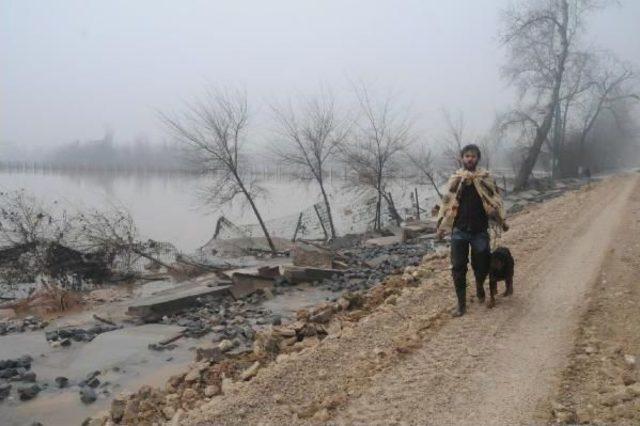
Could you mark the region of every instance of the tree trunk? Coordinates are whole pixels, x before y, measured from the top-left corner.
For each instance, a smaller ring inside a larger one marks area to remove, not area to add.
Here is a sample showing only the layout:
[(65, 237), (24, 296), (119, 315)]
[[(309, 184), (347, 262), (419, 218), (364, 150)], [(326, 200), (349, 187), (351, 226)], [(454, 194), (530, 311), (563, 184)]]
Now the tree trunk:
[(319, 183), (324, 202), (327, 212), (329, 221), (330, 229), (330, 234), (332, 239), (336, 238), (336, 233), (335, 229), (331, 210), (329, 201), (322, 181), (321, 180), (317, 183)]
[(559, 166), (560, 144), (561, 134), (562, 130), (561, 113), (561, 104), (559, 101), (556, 105), (554, 116), (554, 128), (552, 150), (552, 178), (556, 180), (559, 176)]
[(276, 249), (274, 244), (267, 229), (261, 216), (256, 206), (252, 197), (246, 189), (242, 181), (236, 172), (234, 172), (234, 176), (243, 193), (247, 199), (259, 223), (265, 237), (272, 252), (275, 253)]
[(374, 230), (380, 230), (381, 228), (381, 193), (382, 192), (378, 191), (378, 196), (376, 206), (376, 219), (375, 221)]
[(569, 43), (567, 32), (568, 18), (568, 5), (567, 0), (562, 0), (562, 24), (559, 29), (560, 33), (562, 49), (558, 59), (558, 66), (555, 76), (555, 80), (550, 102), (542, 124), (536, 131), (536, 136), (519, 171), (515, 181), (514, 190), (522, 190), (527, 186), (528, 180), (533, 170), (542, 146), (548, 135), (559, 100), (561, 84), (562, 84), (566, 60), (568, 55)]
[(397, 211), (395, 207), (395, 205), (391, 196), (391, 193), (385, 194), (387, 193), (381, 193), (382, 196), (388, 204), (389, 206), (389, 210), (393, 218), (396, 222), (399, 227), (401, 225), (402, 219)]

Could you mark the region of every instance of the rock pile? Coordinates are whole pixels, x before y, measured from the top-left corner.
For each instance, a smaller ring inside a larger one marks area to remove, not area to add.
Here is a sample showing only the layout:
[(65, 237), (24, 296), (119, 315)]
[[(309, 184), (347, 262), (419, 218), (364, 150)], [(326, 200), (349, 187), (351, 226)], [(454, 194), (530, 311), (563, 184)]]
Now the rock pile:
[(98, 335), (107, 332), (122, 328), (118, 326), (106, 324), (98, 324), (87, 329), (79, 328), (63, 328), (45, 332), (45, 336), (47, 341), (54, 346), (61, 346), (65, 347), (71, 345), (72, 341), (79, 342), (90, 342)]
[(3, 379), (13, 381), (35, 382), (35, 373), (28, 371), (31, 369), (32, 357), (28, 355), (22, 355), (24, 356), (14, 359), (9, 359), (0, 361), (0, 379)]
[(0, 320), (0, 335), (3, 335), (15, 333), (21, 333), (26, 331), (30, 331), (39, 330), (45, 328), (49, 323), (43, 320), (36, 316), (28, 316), (22, 319), (15, 319), (17, 318)]
[(326, 279), (313, 284), (335, 292), (348, 291), (352, 292), (366, 290), (383, 281), (386, 276), (394, 274), (399, 274), (408, 266), (415, 266), (419, 264), (423, 256), (433, 251), (433, 246), (431, 242), (409, 244), (405, 243), (398, 243), (387, 246), (359, 246), (353, 249), (343, 250), (339, 253), (349, 268), (342, 275), (335, 275), (330, 279)]

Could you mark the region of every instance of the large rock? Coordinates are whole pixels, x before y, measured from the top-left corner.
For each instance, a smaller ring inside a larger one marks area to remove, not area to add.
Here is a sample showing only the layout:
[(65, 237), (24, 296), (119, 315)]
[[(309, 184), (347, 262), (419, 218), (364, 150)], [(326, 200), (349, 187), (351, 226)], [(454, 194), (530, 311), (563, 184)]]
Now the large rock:
[(11, 384), (0, 384), (0, 401), (4, 400), (5, 398), (9, 396), (12, 386)]
[(328, 269), (308, 267), (287, 266), (283, 268), (283, 274), (290, 283), (295, 284), (307, 282), (321, 281), (325, 279), (333, 279), (344, 274), (345, 271), (334, 269)]
[(244, 370), (241, 374), (241, 379), (246, 381), (247, 380), (254, 377), (257, 373), (261, 366), (259, 361), (256, 361), (253, 365), (246, 370)]
[(263, 277), (259, 275), (246, 274), (237, 272), (232, 275), (232, 285), (229, 289), (232, 295), (236, 300), (254, 293), (259, 290), (271, 290), (274, 286), (274, 280), (271, 278)]
[(230, 286), (218, 286), (210, 287), (192, 283), (173, 288), (156, 293), (148, 298), (144, 298), (128, 308), (127, 314), (133, 316), (148, 318), (161, 317), (184, 309), (193, 306), (199, 298), (206, 297), (213, 299), (223, 298), (228, 295)]
[(20, 400), (24, 401), (32, 399), (36, 396), (37, 396), (41, 389), (38, 385), (34, 384), (34, 385), (18, 388), (17, 390)]
[(333, 254), (330, 250), (308, 244), (301, 242), (297, 242), (294, 246), (291, 251), (294, 266), (307, 266), (321, 268), (333, 268)]
[(80, 391), (80, 397), (81, 401), (85, 404), (90, 404), (96, 401), (97, 397), (97, 395), (94, 389), (89, 387), (83, 387)]
[(407, 224), (401, 227), (401, 234), (402, 242), (406, 242), (413, 239), (425, 234), (432, 234), (437, 231), (437, 227), (435, 222), (420, 222), (416, 223)]

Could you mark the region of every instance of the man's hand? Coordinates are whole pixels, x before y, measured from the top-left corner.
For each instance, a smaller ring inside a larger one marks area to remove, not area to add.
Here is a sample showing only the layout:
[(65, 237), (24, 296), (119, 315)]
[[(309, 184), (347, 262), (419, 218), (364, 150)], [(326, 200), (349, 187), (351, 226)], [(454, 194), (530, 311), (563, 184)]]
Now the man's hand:
[(439, 228), (436, 233), (436, 237), (438, 240), (442, 240), (443, 239), (445, 234), (445, 230), (441, 228)]

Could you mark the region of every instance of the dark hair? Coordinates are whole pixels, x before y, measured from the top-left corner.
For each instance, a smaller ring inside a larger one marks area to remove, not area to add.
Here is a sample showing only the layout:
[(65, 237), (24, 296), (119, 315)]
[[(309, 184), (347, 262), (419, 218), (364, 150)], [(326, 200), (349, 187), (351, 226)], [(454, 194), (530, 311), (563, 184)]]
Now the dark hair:
[(481, 154), (480, 150), (478, 146), (474, 144), (468, 144), (461, 149), (460, 156), (463, 157), (466, 152), (471, 151), (475, 151), (479, 161), (481, 158)]

